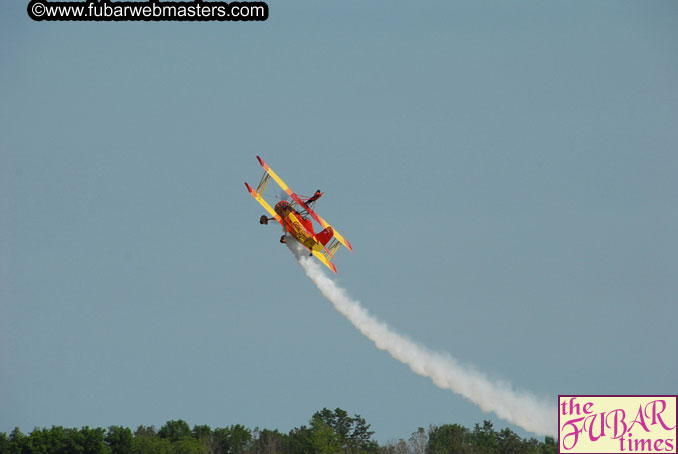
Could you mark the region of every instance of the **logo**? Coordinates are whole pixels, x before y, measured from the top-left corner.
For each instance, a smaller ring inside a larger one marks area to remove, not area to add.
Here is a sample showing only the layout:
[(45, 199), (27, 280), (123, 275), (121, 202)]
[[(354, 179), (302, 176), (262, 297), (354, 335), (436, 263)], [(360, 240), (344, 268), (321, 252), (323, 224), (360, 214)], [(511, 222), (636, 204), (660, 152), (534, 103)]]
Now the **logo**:
[(678, 395), (637, 396), (559, 395), (558, 415), (559, 439), (559, 450), (561, 454), (570, 453), (585, 454), (632, 453), (677, 453), (677, 431), (676, 426), (678, 407)]

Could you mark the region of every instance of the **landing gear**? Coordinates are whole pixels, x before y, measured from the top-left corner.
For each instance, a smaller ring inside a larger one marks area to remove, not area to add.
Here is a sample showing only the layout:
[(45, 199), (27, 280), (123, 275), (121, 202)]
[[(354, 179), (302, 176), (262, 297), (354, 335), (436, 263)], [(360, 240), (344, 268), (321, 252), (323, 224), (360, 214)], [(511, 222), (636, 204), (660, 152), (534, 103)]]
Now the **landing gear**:
[(260, 224), (265, 225), (267, 225), (269, 220), (267, 216), (263, 215), (260, 218)]
[(286, 242), (286, 238), (284, 234), (282, 237), (281, 235), (280, 242), (281, 243), (285, 244)]

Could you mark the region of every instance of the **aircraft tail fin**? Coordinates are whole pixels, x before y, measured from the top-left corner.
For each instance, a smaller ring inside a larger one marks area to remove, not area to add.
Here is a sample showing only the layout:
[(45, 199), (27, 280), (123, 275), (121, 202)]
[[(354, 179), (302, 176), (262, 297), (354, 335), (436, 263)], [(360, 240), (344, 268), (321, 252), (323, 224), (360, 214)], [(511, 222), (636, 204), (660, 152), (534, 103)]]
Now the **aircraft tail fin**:
[(329, 226), (323, 230), (316, 235), (317, 240), (324, 246), (328, 243), (333, 236), (334, 232), (331, 226)]

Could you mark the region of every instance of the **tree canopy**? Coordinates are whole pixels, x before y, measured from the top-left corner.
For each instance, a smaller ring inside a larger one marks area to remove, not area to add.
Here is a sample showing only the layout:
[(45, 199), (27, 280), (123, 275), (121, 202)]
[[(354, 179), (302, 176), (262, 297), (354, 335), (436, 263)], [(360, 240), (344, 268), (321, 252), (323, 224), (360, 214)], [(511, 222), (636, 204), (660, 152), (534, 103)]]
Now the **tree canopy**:
[(534, 439), (523, 439), (507, 427), (497, 432), (489, 420), (477, 425), (471, 430), (457, 424), (430, 426), (428, 431), (420, 427), (407, 438), (381, 445), (371, 438), (374, 433), (365, 419), (356, 414), (352, 416), (340, 408), (333, 410), (324, 408), (312, 415), (307, 425), (296, 427), (286, 433), (268, 429), (250, 429), (239, 424), (221, 428), (198, 425), (192, 427), (183, 420), (168, 421), (157, 431), (154, 426), (139, 426), (133, 432), (129, 427), (111, 426), (106, 429), (85, 427), (79, 429), (56, 426), (49, 428), (36, 428), (27, 435), (16, 428), (9, 433), (0, 433), (0, 454), (494, 454), (555, 454), (558, 446), (553, 438), (548, 437), (541, 441)]

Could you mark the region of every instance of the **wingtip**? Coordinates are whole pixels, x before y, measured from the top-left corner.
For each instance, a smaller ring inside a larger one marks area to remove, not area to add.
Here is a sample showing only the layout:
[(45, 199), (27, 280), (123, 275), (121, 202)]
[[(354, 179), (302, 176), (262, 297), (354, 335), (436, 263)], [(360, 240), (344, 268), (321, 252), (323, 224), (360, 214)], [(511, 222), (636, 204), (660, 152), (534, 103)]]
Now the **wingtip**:
[(250, 193), (254, 192), (253, 191), (252, 187), (246, 182), (244, 183)]
[(264, 166), (265, 164), (265, 163), (261, 157), (257, 155), (258, 156), (256, 156), (260, 164), (260, 165)]

